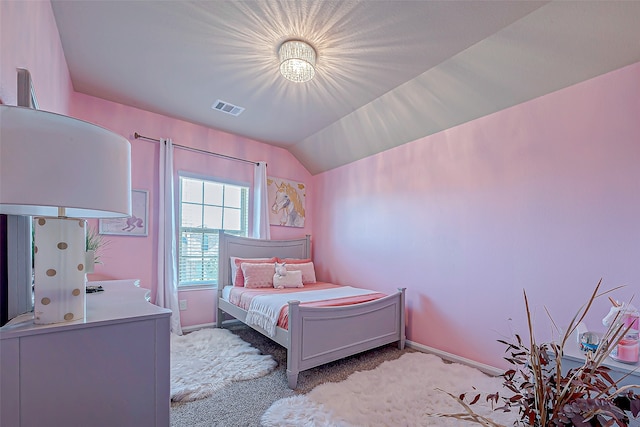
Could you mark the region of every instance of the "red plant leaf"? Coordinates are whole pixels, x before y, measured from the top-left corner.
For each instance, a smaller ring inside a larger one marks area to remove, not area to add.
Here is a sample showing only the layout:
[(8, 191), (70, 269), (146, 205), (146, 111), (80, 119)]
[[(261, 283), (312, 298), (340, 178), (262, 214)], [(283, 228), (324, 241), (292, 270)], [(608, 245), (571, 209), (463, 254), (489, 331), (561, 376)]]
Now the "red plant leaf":
[(640, 398), (636, 398), (631, 400), (630, 401), (630, 411), (634, 417), (638, 417), (640, 413)]
[(496, 393), (488, 394), (486, 397), (486, 401), (488, 402), (493, 401), (491, 402), (497, 403), (499, 399), (499, 394), (497, 391)]
[(591, 427), (591, 423), (589, 421), (585, 421), (584, 417), (582, 415), (578, 414), (571, 418), (572, 425), (576, 427)]
[(613, 419), (611, 419), (602, 426), (604, 427), (611, 427), (617, 422)]

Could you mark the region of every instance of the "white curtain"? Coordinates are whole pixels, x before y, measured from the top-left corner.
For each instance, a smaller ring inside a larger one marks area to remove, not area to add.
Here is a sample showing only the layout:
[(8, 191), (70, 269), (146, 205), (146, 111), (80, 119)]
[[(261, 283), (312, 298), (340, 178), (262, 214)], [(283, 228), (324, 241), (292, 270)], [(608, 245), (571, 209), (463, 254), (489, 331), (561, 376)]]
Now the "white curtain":
[(180, 320), (177, 281), (177, 268), (175, 214), (173, 159), (173, 142), (169, 139), (160, 139), (159, 179), (159, 212), (158, 221), (159, 225), (157, 262), (158, 268), (158, 278), (156, 298), (156, 305), (172, 310), (171, 323), (171, 332), (178, 335), (182, 335)]
[(262, 239), (270, 239), (269, 212), (267, 188), (266, 162), (258, 162), (255, 167), (254, 176), (254, 197), (253, 230), (252, 237)]

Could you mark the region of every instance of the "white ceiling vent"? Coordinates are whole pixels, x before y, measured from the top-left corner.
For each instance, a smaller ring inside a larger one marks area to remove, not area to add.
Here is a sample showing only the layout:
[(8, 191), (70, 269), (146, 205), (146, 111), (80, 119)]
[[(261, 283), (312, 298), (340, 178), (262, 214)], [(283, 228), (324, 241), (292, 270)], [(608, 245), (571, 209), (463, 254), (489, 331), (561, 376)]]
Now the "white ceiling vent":
[(213, 109), (235, 116), (237, 116), (243, 112), (245, 108), (234, 105), (224, 101), (218, 99), (212, 106)]

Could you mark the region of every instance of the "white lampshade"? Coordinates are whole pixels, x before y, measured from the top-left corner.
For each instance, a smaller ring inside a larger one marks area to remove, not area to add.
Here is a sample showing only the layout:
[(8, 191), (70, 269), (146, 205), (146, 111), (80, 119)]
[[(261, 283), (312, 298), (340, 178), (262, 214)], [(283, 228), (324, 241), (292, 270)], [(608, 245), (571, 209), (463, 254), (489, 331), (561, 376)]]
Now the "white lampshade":
[(313, 47), (305, 42), (297, 40), (290, 40), (283, 43), (279, 48), (280, 70), (281, 74), (287, 79), (294, 82), (306, 82), (312, 79), (315, 75), (316, 53)]
[(123, 137), (96, 125), (62, 115), (26, 108), (0, 105), (0, 213), (35, 217), (34, 248), (34, 323), (45, 324), (79, 320), (85, 317), (85, 291), (86, 273), (92, 269), (93, 258), (86, 255), (85, 218), (104, 218), (131, 216), (131, 164), (130, 143)]
[(47, 216), (58, 216), (58, 207), (66, 208), (66, 216), (78, 218), (102, 218), (125, 217), (131, 215), (131, 164), (130, 143), (125, 138), (99, 126), (63, 115), (26, 108), (0, 105), (0, 213), (18, 215)]

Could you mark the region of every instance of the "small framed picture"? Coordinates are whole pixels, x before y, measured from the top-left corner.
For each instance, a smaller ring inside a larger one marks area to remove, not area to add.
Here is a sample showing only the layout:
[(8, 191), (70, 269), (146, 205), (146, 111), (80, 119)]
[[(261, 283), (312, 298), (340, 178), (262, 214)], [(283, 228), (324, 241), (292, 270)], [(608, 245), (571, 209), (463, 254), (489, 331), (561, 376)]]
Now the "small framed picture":
[(124, 218), (99, 219), (99, 233), (107, 235), (140, 236), (148, 236), (148, 191), (144, 190), (132, 190), (132, 216)]

